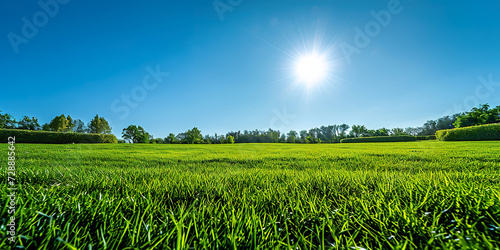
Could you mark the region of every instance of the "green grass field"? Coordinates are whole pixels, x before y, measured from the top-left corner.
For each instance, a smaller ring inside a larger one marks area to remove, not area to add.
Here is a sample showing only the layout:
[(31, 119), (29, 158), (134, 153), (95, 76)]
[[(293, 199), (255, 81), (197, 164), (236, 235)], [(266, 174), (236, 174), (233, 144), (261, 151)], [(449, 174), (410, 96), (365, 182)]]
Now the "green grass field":
[[(273, 248), (292, 249), (388, 249), (393, 248), (428, 249), (477, 249), (500, 248), (500, 142), (423, 142), (301, 145), (281, 144), (186, 145), (77, 144), (73, 145), (40, 145), (16, 144), (16, 161), (18, 188), (16, 218), (18, 239), (13, 245), (4, 236), (0, 244), (0, 250), (19, 245), (32, 249), (267, 249)], [(0, 179), (6, 180), (7, 154), (2, 154)], [(2, 215), (7, 215), (7, 199), (1, 198)], [(2, 181), (1, 195), (5, 198), (8, 193), (6, 181)], [(0, 232), (5, 236), (7, 220), (4, 216)], [(8, 151), (5, 143), (1, 150)]]

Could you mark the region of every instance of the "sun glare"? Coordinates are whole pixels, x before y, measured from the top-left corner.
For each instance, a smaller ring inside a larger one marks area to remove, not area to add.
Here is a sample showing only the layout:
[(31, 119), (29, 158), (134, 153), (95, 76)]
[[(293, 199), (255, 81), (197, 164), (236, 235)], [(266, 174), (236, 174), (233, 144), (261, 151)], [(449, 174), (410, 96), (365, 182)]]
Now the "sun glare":
[(322, 80), (326, 77), (328, 68), (326, 63), (324, 59), (317, 55), (313, 54), (312, 55), (308, 55), (301, 58), (297, 61), (296, 69), (296, 73), (300, 81), (309, 85), (316, 83)]

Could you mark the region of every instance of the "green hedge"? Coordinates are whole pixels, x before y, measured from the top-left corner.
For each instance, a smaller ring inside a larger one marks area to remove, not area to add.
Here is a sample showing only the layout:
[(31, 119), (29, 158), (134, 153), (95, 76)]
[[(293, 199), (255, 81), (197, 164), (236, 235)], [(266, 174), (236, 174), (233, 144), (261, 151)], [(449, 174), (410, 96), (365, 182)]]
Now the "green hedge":
[(436, 134), (437, 139), (443, 141), (475, 141), (496, 140), (500, 140), (500, 123), (495, 124), (491, 124), (460, 128), (441, 130), (437, 131)]
[(417, 140), (436, 140), (436, 136), (434, 135), (428, 135), (426, 136), (416, 136), (417, 138)]
[(352, 143), (371, 142), (402, 142), (413, 141), (417, 141), (417, 137), (413, 136), (378, 136), (376, 137), (367, 137), (349, 138), (343, 139), (342, 138), (341, 143)]
[(46, 131), (20, 130), (14, 129), (0, 129), (0, 143), (5, 143), (8, 141), (8, 137), (15, 136), (15, 143), (42, 143), (55, 144), (78, 143), (117, 143), (117, 139), (114, 135), (110, 134), (93, 134), (71, 133), (52, 132)]

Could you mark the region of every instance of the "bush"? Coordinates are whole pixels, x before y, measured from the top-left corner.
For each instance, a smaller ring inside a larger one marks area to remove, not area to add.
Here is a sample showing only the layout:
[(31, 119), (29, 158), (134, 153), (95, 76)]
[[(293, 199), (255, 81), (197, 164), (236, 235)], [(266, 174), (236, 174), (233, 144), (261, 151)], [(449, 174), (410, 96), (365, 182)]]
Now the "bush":
[(436, 140), (436, 136), (434, 135), (429, 135), (425, 136), (416, 136), (417, 140)]
[(444, 141), (444, 138), (447, 133), (449, 129), (445, 129), (447, 130), (440, 130), (436, 131), (435, 135), (436, 135), (437, 140)]
[(14, 129), (0, 129), (0, 143), (5, 143), (8, 141), (8, 137), (15, 136), (15, 143), (40, 143), (55, 144), (78, 143), (118, 143), (117, 139), (114, 135), (110, 134), (93, 134), (71, 133), (52, 132), (46, 131), (20, 130)]
[(445, 130), (440, 130), (436, 132), (436, 136), (438, 140), (445, 141), (475, 141), (496, 140), (500, 140), (500, 123), (495, 124), (491, 124), (460, 128), (451, 129)]
[(379, 136), (375, 137), (367, 137), (349, 138), (343, 139), (339, 142), (344, 143), (352, 143), (373, 142), (400, 142), (417, 141), (417, 137), (413, 136)]

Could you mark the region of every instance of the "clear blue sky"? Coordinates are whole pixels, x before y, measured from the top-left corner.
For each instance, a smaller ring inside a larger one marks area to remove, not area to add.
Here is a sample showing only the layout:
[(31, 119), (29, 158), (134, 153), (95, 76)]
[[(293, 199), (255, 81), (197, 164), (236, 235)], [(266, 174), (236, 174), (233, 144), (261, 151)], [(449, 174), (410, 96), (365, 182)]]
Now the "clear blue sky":
[[(203, 134), (224, 133), (230, 131), (274, 128), (284, 131), (306, 129), (332, 124), (365, 124), (368, 128), (421, 126), (426, 120), (468, 109), (476, 102), (500, 105), (500, 86), (485, 88), (477, 78), (491, 75), (494, 82), (500, 82), (500, 2), (496, 0), (474, 1), (399, 1), (354, 1), (338, 0), (330, 1), (242, 0), (240, 4), (235, 0), (220, 17), (211, 0), (197, 1), (68, 1), (44, 8), (35, 1), (6, 0), (0, 10), (1, 32), (1, 73), (0, 110), (12, 114), (18, 119), (25, 115), (38, 117), (41, 123), (49, 122), (56, 115), (68, 114), (87, 123), (97, 113), (111, 122), (113, 133), (120, 136), (123, 128), (131, 124), (141, 125), (156, 137), (166, 137), (170, 132), (179, 133), (197, 126)], [(327, 57), (329, 62), (329, 78), (312, 86), (300, 84), (294, 74), (295, 61), (314, 50)], [(150, 90), (141, 87), (148, 74), (147, 66), (170, 74), (160, 77), (163, 81), (155, 86), (154, 77), (147, 78)], [(356, 45), (356, 26), (364, 31), (367, 25), (372, 28), (370, 42)], [(383, 19), (384, 25), (372, 26), (376, 20), (371, 13), (392, 10), (390, 20)], [(348, 60), (343, 51), (349, 44), (358, 50)], [(135, 93), (134, 108), (120, 98)], [(219, 0), (223, 7), (229, 0)]]

